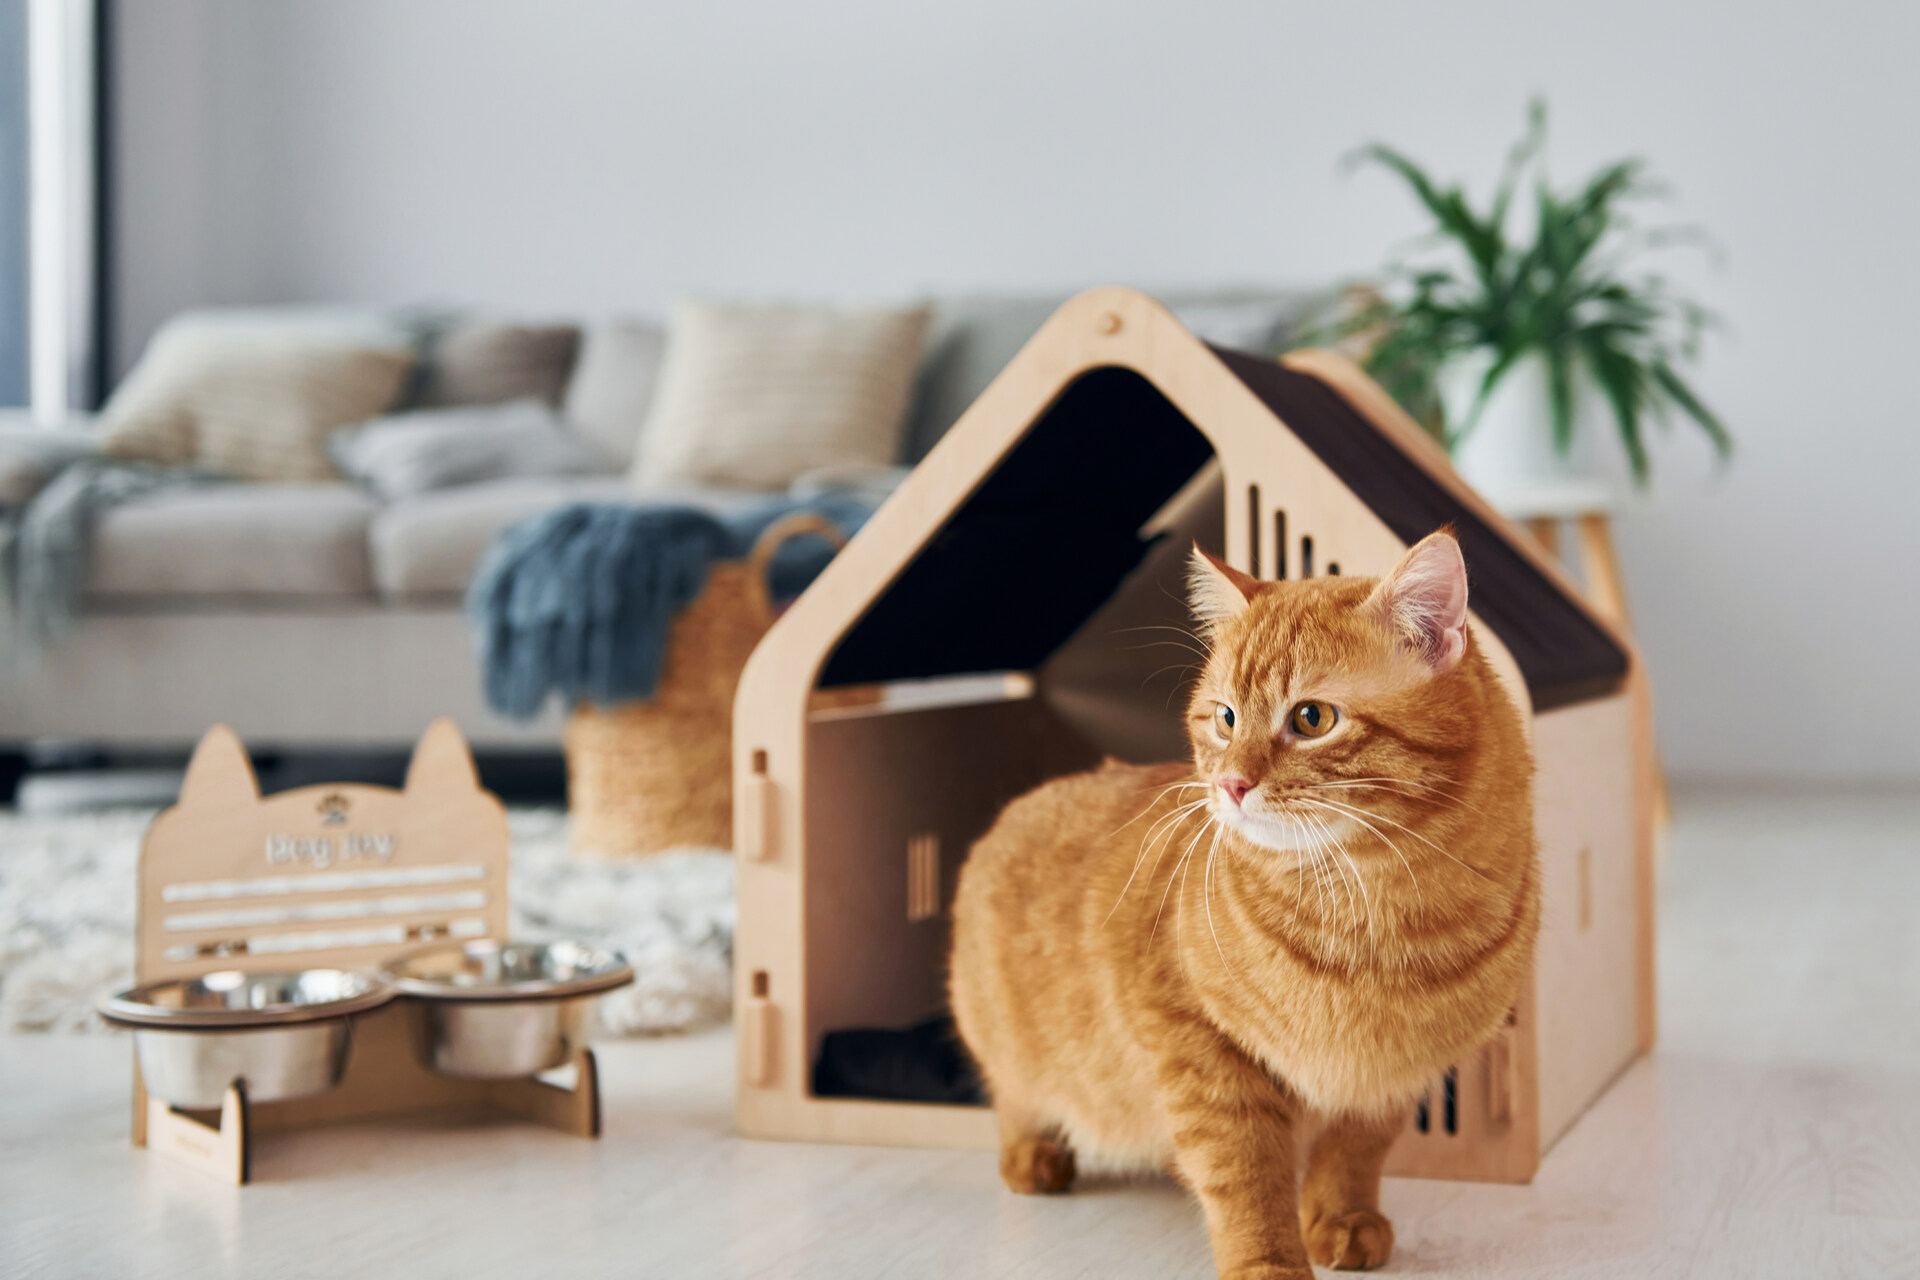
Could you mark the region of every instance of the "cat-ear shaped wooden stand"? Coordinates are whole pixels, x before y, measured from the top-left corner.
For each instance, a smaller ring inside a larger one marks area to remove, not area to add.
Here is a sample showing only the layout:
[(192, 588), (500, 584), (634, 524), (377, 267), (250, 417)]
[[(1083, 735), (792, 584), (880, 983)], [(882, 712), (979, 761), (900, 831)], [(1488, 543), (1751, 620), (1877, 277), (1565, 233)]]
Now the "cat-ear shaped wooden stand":
[[(263, 799), (240, 738), (222, 725), (207, 732), (192, 757), (178, 803), (154, 819), (140, 854), (136, 969), (139, 983), (200, 976), (211, 971), (328, 968), (371, 971), (412, 946), (450, 938), (505, 938), (508, 915), (508, 836), (503, 806), (479, 786), (472, 757), (456, 726), (444, 719), (432, 723), (414, 750), (403, 790), (354, 784), (308, 786)], [(540, 1078), (493, 1081), (438, 1076), (419, 1065), (412, 1045), (418, 1008), (405, 996), (353, 1020), (351, 1050), (343, 1081), (326, 1094), (249, 1104), (243, 1080), (230, 1084), (220, 1111), (180, 1111), (147, 1094), (135, 1059), (132, 1126), (133, 1143), (238, 1184), (249, 1182), (251, 1141), (261, 1133), (374, 1117), (433, 1112), (503, 1111), (578, 1135), (597, 1138), (602, 1125), (593, 1052), (583, 1046), (557, 1075), (573, 1075), (566, 1087)]]

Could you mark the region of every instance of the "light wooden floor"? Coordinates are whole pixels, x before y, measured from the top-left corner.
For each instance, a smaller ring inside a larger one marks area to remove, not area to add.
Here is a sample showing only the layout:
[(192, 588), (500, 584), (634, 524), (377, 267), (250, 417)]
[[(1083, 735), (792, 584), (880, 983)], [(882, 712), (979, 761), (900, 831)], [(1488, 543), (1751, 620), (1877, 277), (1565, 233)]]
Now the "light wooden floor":
[[(1062, 1199), (1021, 1199), (1001, 1191), (990, 1156), (747, 1143), (729, 1132), (730, 1039), (725, 1034), (606, 1047), (607, 1137), (598, 1145), (526, 1127), (347, 1129), (267, 1139), (258, 1153), (258, 1184), (241, 1191), (159, 1163), (125, 1146), (126, 1044), (108, 1040), (0, 1039), (0, 1274), (37, 1276), (772, 1277), (1197, 1277), (1211, 1274), (1197, 1210), (1169, 1184), (1093, 1186)], [(1663, 1041), (1656, 1057), (1634, 1067), (1549, 1156), (1533, 1186), (1522, 1188), (1395, 1182), (1385, 1192), (1401, 1245), (1386, 1275), (1445, 1277), (1920, 1277), (1920, 798), (1681, 792), (1668, 869), (1662, 934)]]

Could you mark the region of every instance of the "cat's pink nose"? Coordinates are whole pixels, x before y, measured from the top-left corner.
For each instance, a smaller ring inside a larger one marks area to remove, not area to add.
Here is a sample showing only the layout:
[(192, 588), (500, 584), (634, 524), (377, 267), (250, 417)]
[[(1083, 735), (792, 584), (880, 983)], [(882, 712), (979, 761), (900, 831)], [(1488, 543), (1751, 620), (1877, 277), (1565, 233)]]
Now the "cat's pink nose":
[(1253, 787), (1252, 783), (1242, 778), (1229, 775), (1219, 779), (1218, 784), (1236, 806), (1240, 804), (1243, 798)]

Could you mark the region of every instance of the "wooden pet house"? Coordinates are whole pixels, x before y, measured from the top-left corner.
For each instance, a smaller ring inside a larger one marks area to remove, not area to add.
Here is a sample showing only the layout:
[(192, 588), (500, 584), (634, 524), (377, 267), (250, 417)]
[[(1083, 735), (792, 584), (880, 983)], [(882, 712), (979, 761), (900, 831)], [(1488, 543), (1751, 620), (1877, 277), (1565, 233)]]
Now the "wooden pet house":
[(1354, 364), (1327, 352), (1300, 352), (1275, 362), (1203, 345), (1148, 296), (1104, 288), (1075, 297), (1050, 319), (759, 646), (745, 670), (735, 707), (735, 827), (739, 849), (736, 1013), (740, 1052), (736, 1118), (743, 1134), (762, 1138), (992, 1149), (996, 1131), (986, 1108), (817, 1096), (811, 1074), (825, 1035), (849, 1028), (904, 1027), (943, 1011), (950, 901), (960, 861), (1010, 798), (1109, 754), (1141, 762), (1186, 756), (1175, 649), (1152, 627), (1186, 628), (1184, 562), (1193, 539), (1257, 578), (1383, 573), (1420, 537), (1451, 523), (1469, 565), (1475, 633), (1522, 710), (1532, 709), (1545, 911), (1533, 981), (1497, 1039), (1439, 1077), (1388, 1166), (1399, 1175), (1528, 1181), (1545, 1151), (1654, 1037), (1651, 722), (1638, 656), (1524, 531), (1491, 509), (1457, 477), (1440, 449)]

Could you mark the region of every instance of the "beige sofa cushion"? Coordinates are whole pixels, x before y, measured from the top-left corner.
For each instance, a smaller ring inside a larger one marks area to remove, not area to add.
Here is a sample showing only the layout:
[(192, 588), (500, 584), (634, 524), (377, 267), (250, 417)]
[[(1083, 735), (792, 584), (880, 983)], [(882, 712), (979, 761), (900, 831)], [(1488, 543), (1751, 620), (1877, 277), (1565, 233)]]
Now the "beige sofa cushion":
[(693, 488), (671, 489), (642, 496), (621, 478), (585, 477), (507, 480), (425, 493), (393, 503), (378, 514), (368, 533), (376, 590), (390, 600), (443, 600), (461, 596), (483, 552), (500, 532), (522, 519), (573, 501), (635, 504), (680, 503), (720, 514), (765, 499), (763, 494)]
[(928, 321), (928, 309), (829, 308), (687, 302), (675, 309), (657, 397), (647, 418), (633, 475), (643, 489), (682, 483), (768, 490), (783, 488), (803, 473), (831, 463), (855, 462), (885, 465), (898, 460), (903, 425)]
[(163, 327), (104, 409), (102, 450), (110, 456), (169, 464), (196, 463), (237, 480), (293, 482), (334, 479), (338, 474), (324, 447), (327, 435), (339, 427), (378, 416), (396, 403), (414, 362), (410, 352), (356, 343), (345, 335), (190, 319)]
[(298, 599), (367, 597), (372, 589), (366, 534), (380, 504), (357, 489), (341, 484), (299, 485), (220, 485), (164, 492), (112, 508), (101, 518), (94, 534), (87, 590), (95, 598), (146, 599), (169, 597)]

